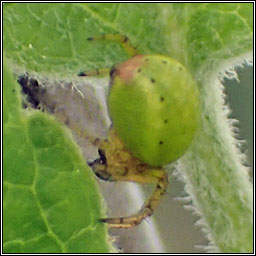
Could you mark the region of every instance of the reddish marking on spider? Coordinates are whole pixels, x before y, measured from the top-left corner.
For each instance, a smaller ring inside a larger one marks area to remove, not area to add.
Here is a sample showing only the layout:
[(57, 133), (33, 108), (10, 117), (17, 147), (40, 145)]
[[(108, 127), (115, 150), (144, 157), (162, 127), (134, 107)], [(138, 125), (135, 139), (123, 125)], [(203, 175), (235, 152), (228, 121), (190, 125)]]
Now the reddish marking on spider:
[(115, 71), (115, 75), (119, 77), (126, 82), (130, 82), (128, 81), (133, 78), (133, 74), (142, 64), (143, 58), (146, 57), (142, 55), (138, 55), (118, 65), (117, 66)]

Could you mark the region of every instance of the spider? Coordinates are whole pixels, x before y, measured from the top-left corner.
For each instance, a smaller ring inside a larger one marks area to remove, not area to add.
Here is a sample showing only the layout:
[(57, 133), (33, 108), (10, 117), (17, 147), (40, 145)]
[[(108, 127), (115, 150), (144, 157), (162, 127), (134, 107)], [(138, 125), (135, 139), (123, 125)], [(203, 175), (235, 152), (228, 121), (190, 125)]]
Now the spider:
[(167, 189), (168, 177), (163, 166), (176, 160), (184, 154), (191, 143), (198, 125), (199, 115), (199, 96), (195, 80), (182, 64), (168, 56), (158, 55), (141, 55), (126, 36), (119, 34), (105, 34), (100, 36), (87, 38), (89, 41), (104, 40), (119, 42), (132, 58), (111, 68), (85, 72), (81, 72), (78, 76), (90, 76), (110, 74), (110, 88), (108, 98), (108, 108), (112, 124), (107, 139), (95, 139), (90, 141), (98, 148), (99, 158), (88, 164), (99, 178), (110, 181), (127, 181), (145, 184), (156, 184), (155, 189), (149, 198), (138, 212), (132, 216), (100, 219), (103, 222), (108, 223), (110, 227), (121, 228), (130, 228), (139, 224), (147, 217), (151, 216), (158, 205), (160, 199)]

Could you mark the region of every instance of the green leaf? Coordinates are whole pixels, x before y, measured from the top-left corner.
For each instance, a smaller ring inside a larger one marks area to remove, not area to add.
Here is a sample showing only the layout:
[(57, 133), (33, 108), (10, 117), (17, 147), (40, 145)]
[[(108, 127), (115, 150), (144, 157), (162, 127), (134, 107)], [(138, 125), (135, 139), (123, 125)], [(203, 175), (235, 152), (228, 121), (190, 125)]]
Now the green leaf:
[[(101, 67), (110, 67), (114, 64), (128, 58), (119, 45), (115, 43), (111, 43), (106, 46), (102, 42), (88, 43), (87, 38), (100, 33), (104, 33), (119, 32), (127, 35), (132, 39), (134, 44), (143, 44), (140, 49), (162, 53), (166, 53), (166, 50), (159, 42), (164, 40), (164, 31), (161, 27), (160, 18), (158, 26), (154, 20), (158, 16), (159, 10), (155, 8), (150, 4), (127, 5), (111, 4), (62, 4), (58, 3), (46, 4), (40, 4), (36, 3), (28, 4), (23, 3), (4, 8), (4, 45), (7, 57), (11, 58), (17, 65), (23, 67), (27, 70), (31, 70), (41, 72), (49, 72), (53, 73), (58, 72), (66, 75), (73, 75), (82, 70), (89, 70)], [(126, 12), (126, 19), (122, 18)], [(139, 23), (141, 26), (134, 26)]]
[(82, 158), (78, 148), (71, 139), (69, 134), (57, 121), (42, 113), (35, 111), (21, 111), (21, 101), (18, 94), (19, 88), (5, 62), (4, 67), (4, 107), (3, 146), (4, 150), (3, 157), (4, 202), (3, 207), (3, 244), (5, 253), (44, 253), (77, 252), (81, 253), (106, 252), (110, 251), (106, 239), (106, 231), (103, 225), (98, 220), (101, 216), (101, 200), (93, 175)]
[[(235, 77), (234, 67), (252, 59), (253, 31), (253, 3), (178, 3), (148, 4), (142, 3), (126, 4), (108, 3), (58, 4), (19, 3), (6, 6), (4, 12), (3, 42), (6, 55), (14, 72), (27, 71), (49, 77), (72, 78), (80, 71), (111, 66), (128, 58), (121, 46), (113, 42), (88, 42), (87, 38), (99, 34), (116, 32), (126, 35), (142, 54), (158, 53), (171, 56), (186, 66), (197, 79), (201, 95), (202, 115), (201, 126), (192, 146), (185, 156), (178, 161), (179, 173), (185, 180), (187, 192), (190, 194), (194, 209), (202, 217), (203, 227), (209, 238), (212, 246), (207, 249), (215, 252), (236, 253), (250, 253), (253, 249), (252, 185), (249, 181), (246, 168), (243, 163), (244, 156), (239, 150), (233, 129), (233, 121), (228, 118), (229, 108), (225, 105), (223, 89), (220, 79), (226, 76)], [(60, 137), (46, 141), (36, 135), (37, 139), (22, 151), (25, 157), (24, 168), (30, 169), (25, 164), (33, 166), (28, 158), (29, 152), (33, 152), (33, 159), (47, 163), (48, 161), (41, 158), (44, 151), (39, 145), (55, 149)], [(33, 124), (38, 127), (37, 119), (46, 120), (39, 115), (26, 122), (22, 119), (26, 129), (16, 127), (11, 129), (9, 137), (20, 138), (18, 146), (25, 145), (25, 141), (31, 141)], [(9, 177), (13, 183), (20, 178), (27, 187), (34, 178), (30, 171), (18, 178), (18, 170), (15, 175)], [(18, 119), (20, 113), (14, 105), (12, 112), (4, 114), (4, 121), (6, 125)], [(12, 244), (15, 251), (21, 251), (23, 247), (17, 238)], [(39, 219), (34, 222), (38, 228), (37, 232), (45, 230)], [(49, 246), (55, 243), (48, 243), (49, 236), (39, 238)], [(11, 188), (6, 185), (7, 195), (4, 200), (8, 202), (8, 192)], [(56, 221), (60, 218), (55, 215), (50, 219)], [(4, 247), (8, 252), (10, 247), (8, 242)], [(8, 108), (8, 103), (4, 101), (4, 110)], [(61, 157), (57, 157), (56, 162), (61, 163)], [(17, 165), (11, 164), (12, 170)]]

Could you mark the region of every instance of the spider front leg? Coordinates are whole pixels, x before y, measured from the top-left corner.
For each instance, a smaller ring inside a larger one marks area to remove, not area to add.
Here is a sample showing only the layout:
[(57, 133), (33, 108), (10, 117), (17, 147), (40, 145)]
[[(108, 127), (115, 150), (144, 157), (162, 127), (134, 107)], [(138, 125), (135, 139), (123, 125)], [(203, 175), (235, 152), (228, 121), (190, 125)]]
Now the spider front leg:
[(89, 37), (88, 40), (91, 41), (100, 40), (104, 40), (113, 41), (118, 43), (122, 46), (129, 56), (133, 57), (139, 54), (138, 50), (134, 47), (128, 37), (118, 33), (112, 33), (107, 34), (104, 34), (99, 36)]
[(110, 227), (117, 228), (130, 228), (135, 226), (141, 223), (143, 219), (144, 219), (152, 215), (154, 211), (157, 207), (162, 196), (165, 192), (167, 188), (168, 182), (168, 177), (164, 169), (147, 169), (142, 176), (130, 175), (129, 174), (125, 177), (121, 177), (120, 180), (124, 181), (128, 181), (144, 183), (155, 183), (156, 185), (155, 189), (151, 195), (146, 202), (139, 211), (139, 212), (133, 215), (126, 217), (109, 218), (101, 219), (102, 222), (108, 223)]
[[(105, 40), (109, 41), (113, 41), (118, 43), (123, 47), (127, 54), (131, 57), (135, 56), (139, 54), (138, 50), (133, 46), (128, 37), (118, 33), (114, 33), (112, 34), (104, 34), (99, 36), (89, 37), (88, 40), (89, 41)], [(93, 70), (89, 71), (81, 72), (77, 75), (80, 76), (104, 76), (111, 75), (111, 68), (102, 68), (100, 69)]]
[(85, 71), (83, 71), (78, 74), (78, 76), (100, 76), (98, 77), (108, 76), (110, 74), (110, 70), (112, 69), (108, 68), (101, 68), (103, 69), (99, 69), (87, 71), (83, 72)]
[(110, 227), (119, 228), (128, 228), (133, 227), (141, 223), (141, 221), (147, 217), (151, 216), (158, 205), (161, 197), (166, 190), (168, 183), (168, 178), (164, 168), (154, 168), (140, 161), (136, 158), (126, 149), (116, 133), (113, 129), (111, 129), (107, 140), (98, 142), (100, 158), (89, 164), (92, 168), (96, 175), (102, 179), (112, 181), (127, 181), (145, 184), (156, 184), (156, 187), (154, 191), (138, 213), (131, 216), (125, 217), (111, 218), (101, 219), (102, 222), (108, 223)]

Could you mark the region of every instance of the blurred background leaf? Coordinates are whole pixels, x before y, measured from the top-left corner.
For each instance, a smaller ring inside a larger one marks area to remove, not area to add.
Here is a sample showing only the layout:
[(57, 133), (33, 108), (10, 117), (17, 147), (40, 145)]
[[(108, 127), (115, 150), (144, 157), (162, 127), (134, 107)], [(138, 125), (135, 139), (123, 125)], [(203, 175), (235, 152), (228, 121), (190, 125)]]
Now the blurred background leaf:
[(57, 121), (45, 114), (37, 111), (27, 111), (21, 110), (20, 89), (5, 61), (4, 65), (3, 82), (4, 87), (3, 104), (4, 109), (3, 142), (3, 181), (4, 194), (3, 213), (3, 243), (5, 253), (32, 253), (89, 252), (109, 252), (109, 247), (106, 240), (106, 229), (98, 220), (101, 216), (101, 199), (92, 173), (86, 164), (79, 151), (72, 140), (69, 132), (62, 127)]

